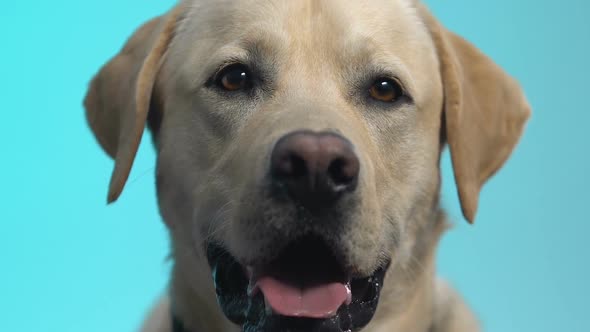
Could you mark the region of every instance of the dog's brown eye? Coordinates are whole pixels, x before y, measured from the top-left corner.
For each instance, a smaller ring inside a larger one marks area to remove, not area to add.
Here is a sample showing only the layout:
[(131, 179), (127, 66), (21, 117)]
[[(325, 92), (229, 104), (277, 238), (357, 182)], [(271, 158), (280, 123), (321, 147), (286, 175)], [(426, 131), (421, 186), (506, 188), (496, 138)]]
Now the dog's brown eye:
[(249, 73), (247, 69), (244, 65), (239, 64), (235, 64), (224, 68), (218, 76), (218, 85), (225, 90), (230, 91), (236, 91), (246, 89), (250, 80)]
[(377, 100), (384, 102), (394, 102), (402, 97), (403, 91), (399, 83), (392, 79), (388, 79), (380, 78), (375, 81), (369, 90), (371, 97)]

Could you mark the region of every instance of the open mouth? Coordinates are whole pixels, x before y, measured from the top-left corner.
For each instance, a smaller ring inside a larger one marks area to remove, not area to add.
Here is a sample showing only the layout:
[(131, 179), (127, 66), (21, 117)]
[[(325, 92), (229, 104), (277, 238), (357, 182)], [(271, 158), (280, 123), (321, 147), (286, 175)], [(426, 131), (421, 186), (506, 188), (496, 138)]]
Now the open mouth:
[(243, 332), (284, 331), (352, 331), (359, 330), (370, 322), (377, 308), (381, 288), (388, 265), (379, 268), (371, 275), (354, 279), (340, 264), (323, 240), (308, 236), (293, 242), (280, 252), (278, 256), (269, 263), (258, 266), (243, 266), (222, 247), (216, 244), (208, 244), (207, 255), (212, 271), (219, 304), (225, 315), (233, 322), (242, 326)]

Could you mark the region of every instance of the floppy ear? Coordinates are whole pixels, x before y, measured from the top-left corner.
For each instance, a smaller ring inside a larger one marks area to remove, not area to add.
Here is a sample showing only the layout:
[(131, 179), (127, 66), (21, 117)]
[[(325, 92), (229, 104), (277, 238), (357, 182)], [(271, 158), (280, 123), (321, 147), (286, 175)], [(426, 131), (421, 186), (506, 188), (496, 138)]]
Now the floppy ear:
[(121, 193), (128, 177), (142, 136), (149, 109), (153, 89), (158, 71), (175, 30), (176, 24), (182, 11), (182, 6), (178, 5), (167, 15), (153, 19), (140, 27), (128, 41), (122, 50), (101, 69), (91, 82), (84, 102), (87, 120), (99, 143), (108, 154), (116, 160), (109, 187), (108, 200), (109, 204), (116, 200)]
[(526, 122), (530, 115), (530, 107), (518, 83), (475, 47), (460, 37), (447, 30), (429, 13), (425, 7), (421, 7), (421, 11), (437, 48), (444, 91), (444, 128), (451, 155), (455, 178), (464, 217), (473, 224), (476, 213), (480, 191), (485, 182), (504, 164), (516, 145), (522, 133)]

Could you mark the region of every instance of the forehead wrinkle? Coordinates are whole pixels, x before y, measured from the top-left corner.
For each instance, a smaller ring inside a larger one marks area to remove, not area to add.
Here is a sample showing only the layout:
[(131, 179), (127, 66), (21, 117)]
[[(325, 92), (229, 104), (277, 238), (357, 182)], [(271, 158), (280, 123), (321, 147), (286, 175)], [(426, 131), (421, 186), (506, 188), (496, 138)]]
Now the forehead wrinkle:
[(338, 2), (326, 0), (306, 0), (304, 1), (284, 1), (289, 4), (288, 10), (284, 12), (285, 16), (282, 25), (287, 34), (291, 36), (289, 47), (297, 51), (305, 52), (307, 56), (317, 57), (319, 55), (325, 55), (325, 51), (333, 46), (335, 42), (348, 34), (348, 25), (343, 23), (346, 16)]
[(273, 26), (266, 24), (260, 24), (252, 27), (244, 31), (244, 32), (239, 40), (239, 45), (253, 55), (265, 56), (269, 56), (276, 58), (283, 54), (286, 48), (286, 45), (289, 41), (289, 36), (280, 29), (273, 28)]
[(296, 53), (305, 52), (306, 58), (312, 60), (324, 63), (333, 59), (341, 58), (350, 51), (361, 50), (364, 44), (376, 45), (393, 50), (400, 49), (408, 49), (408, 45), (423, 38), (416, 35), (417, 30), (424, 30), (417, 33), (427, 32), (417, 15), (412, 2), (404, 0), (396, 1), (392, 0), (371, 2), (367, 1), (351, 2), (344, 6), (338, 1), (327, 0), (323, 1), (312, 0), (310, 1), (286, 1), (292, 4), (284, 23), (286, 33), (292, 37), (292, 41), (289, 46)]

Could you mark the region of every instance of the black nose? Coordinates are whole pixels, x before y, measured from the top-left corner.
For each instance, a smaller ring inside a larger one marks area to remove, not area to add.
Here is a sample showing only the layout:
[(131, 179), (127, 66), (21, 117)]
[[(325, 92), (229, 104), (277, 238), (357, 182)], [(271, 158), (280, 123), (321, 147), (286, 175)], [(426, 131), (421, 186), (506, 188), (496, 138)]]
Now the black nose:
[(354, 151), (351, 143), (340, 135), (326, 132), (317, 133), (310, 131), (297, 131), (282, 137), (276, 144), (271, 156), (271, 173), (273, 185), (289, 195), (291, 199), (309, 209), (320, 209), (324, 207), (329, 207), (333, 204), (345, 193), (354, 191), (357, 185), (360, 167), (359, 160)]

